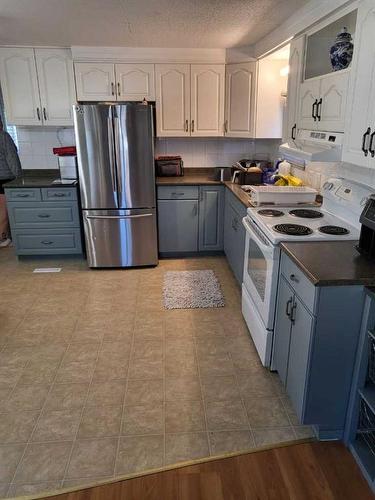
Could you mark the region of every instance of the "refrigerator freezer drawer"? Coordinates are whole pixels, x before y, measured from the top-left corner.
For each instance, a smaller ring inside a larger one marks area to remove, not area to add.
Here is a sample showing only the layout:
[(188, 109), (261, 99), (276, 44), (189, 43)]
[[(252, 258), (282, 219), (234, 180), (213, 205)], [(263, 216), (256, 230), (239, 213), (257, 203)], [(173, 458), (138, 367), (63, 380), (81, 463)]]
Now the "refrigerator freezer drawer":
[(125, 267), (157, 265), (158, 261), (156, 217), (156, 209), (134, 209), (120, 211), (110, 210), (83, 211), (83, 216), (88, 261), (89, 267)]

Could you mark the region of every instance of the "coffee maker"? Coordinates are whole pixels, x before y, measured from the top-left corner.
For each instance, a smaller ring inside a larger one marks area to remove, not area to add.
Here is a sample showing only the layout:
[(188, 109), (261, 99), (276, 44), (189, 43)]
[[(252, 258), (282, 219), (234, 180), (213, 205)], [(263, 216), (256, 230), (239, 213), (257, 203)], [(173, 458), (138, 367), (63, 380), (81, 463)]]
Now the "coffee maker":
[(363, 255), (375, 260), (375, 195), (371, 195), (368, 200), (364, 209), (360, 217), (360, 221), (362, 225), (361, 228), (359, 243), (356, 248)]

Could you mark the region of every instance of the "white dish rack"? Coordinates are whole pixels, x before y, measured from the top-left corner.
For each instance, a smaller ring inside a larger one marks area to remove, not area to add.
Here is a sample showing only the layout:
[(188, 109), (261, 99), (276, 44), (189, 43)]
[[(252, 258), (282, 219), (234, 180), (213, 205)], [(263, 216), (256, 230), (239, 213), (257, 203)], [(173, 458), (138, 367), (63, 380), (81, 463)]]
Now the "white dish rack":
[(242, 185), (241, 188), (248, 193), (251, 199), (251, 203), (255, 206), (267, 204), (278, 205), (303, 204), (310, 204), (315, 202), (316, 195), (318, 194), (317, 190), (304, 186), (264, 186)]

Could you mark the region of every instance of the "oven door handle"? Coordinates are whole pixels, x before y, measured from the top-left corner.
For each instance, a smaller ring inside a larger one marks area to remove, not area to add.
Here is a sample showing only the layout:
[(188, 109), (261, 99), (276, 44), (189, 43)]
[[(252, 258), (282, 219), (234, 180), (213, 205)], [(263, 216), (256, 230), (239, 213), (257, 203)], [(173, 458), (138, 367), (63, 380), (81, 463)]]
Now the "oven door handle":
[(246, 217), (242, 219), (242, 222), (246, 230), (246, 232), (250, 234), (252, 239), (253, 239), (262, 250), (264, 253), (271, 254), (274, 252), (274, 248), (272, 244), (270, 243), (266, 243), (259, 238), (259, 237), (249, 223)]

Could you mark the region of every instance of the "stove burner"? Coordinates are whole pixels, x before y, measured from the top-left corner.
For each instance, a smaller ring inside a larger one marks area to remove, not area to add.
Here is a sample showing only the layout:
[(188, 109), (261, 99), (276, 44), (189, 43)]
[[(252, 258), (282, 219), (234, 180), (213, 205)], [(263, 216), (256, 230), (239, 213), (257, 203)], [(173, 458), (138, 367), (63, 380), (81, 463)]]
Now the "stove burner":
[(328, 226), (322, 226), (318, 228), (319, 232), (330, 235), (337, 235), (337, 236), (349, 234), (349, 230), (343, 227), (330, 225), (326, 225)]
[(306, 209), (296, 209), (289, 211), (289, 214), (296, 217), (306, 218), (311, 219), (315, 219), (323, 217), (323, 213), (320, 212), (316, 210)]
[(258, 213), (259, 214), (266, 217), (279, 217), (284, 215), (284, 212), (274, 209), (261, 209), (263, 210), (259, 210)]
[(288, 235), (299, 236), (304, 236), (309, 235), (313, 232), (312, 231), (309, 227), (301, 225), (295, 224), (278, 224), (273, 227), (277, 232)]

